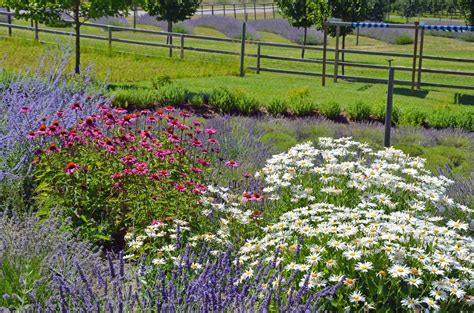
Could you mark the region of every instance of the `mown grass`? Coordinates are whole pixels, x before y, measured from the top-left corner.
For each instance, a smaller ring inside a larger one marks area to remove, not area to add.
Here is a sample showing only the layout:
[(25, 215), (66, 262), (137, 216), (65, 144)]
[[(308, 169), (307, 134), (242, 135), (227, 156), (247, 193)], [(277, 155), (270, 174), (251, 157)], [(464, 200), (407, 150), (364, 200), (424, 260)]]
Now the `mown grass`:
[[(210, 93), (214, 90), (223, 87), (233, 92), (255, 100), (247, 102), (253, 107), (243, 111), (252, 111), (256, 106), (268, 107), (276, 101), (286, 102), (277, 114), (288, 110), (297, 115), (305, 115), (314, 111), (331, 112), (331, 104), (337, 103), (341, 111), (347, 112), (359, 102), (371, 107), (371, 114), (381, 111), (386, 100), (386, 86), (382, 84), (357, 83), (341, 81), (334, 83), (328, 78), (326, 87), (322, 87), (320, 78), (262, 72), (260, 76), (247, 69), (245, 78), (238, 77), (239, 57), (187, 51), (183, 60), (179, 60), (179, 51), (174, 51), (173, 59), (168, 57), (168, 49), (130, 45), (114, 42), (110, 52), (107, 42), (82, 39), (82, 65), (95, 64), (98, 79), (109, 82), (124, 101), (141, 98), (140, 105), (151, 105), (163, 98), (153, 90), (153, 80), (168, 75), (176, 85), (181, 86), (193, 93)], [(394, 98), (395, 107), (403, 112), (400, 124), (419, 125), (440, 127), (457, 126), (458, 117), (464, 118), (463, 127), (473, 130), (474, 92), (462, 90), (425, 87), (421, 91), (411, 92), (409, 87), (396, 86)], [(0, 54), (4, 58), (1, 66), (10, 71), (33, 64), (49, 45), (32, 42), (33, 33), (14, 29), (15, 38), (3, 38), (0, 47)], [(425, 54), (454, 57), (474, 58), (474, 45), (455, 39), (426, 36)], [(346, 44), (348, 48), (361, 50), (412, 53), (413, 46), (388, 44), (371, 38), (361, 37), (356, 47), (355, 36), (348, 36)], [(262, 59), (262, 67), (321, 72), (320, 64), (299, 63)], [(238, 43), (212, 42), (186, 38), (185, 46), (199, 47), (238, 52), (240, 48)], [(423, 74), (423, 79), (443, 83), (474, 85), (474, 77), (464, 77), (449, 75)], [(115, 38), (164, 43), (165, 37), (126, 31), (113, 32)], [(474, 64), (466, 64), (424, 60), (425, 66), (474, 72)], [(345, 75), (386, 78), (387, 71), (345, 67)], [(262, 47), (262, 54), (278, 55), (299, 58), (300, 50), (269, 47)], [(346, 54), (346, 59), (353, 62), (386, 64), (385, 57)], [(205, 27), (195, 27), (194, 32), (201, 35), (220, 37), (226, 37), (216, 30)], [(302, 102), (294, 102), (290, 95), (299, 89), (308, 89), (309, 98)], [(262, 33), (262, 40), (267, 41), (289, 43), (286, 39), (271, 33)], [(107, 36), (106, 32), (100, 28), (84, 27), (83, 33)], [(394, 61), (396, 66), (411, 66), (412, 58), (398, 58)], [(40, 32), (40, 39), (50, 43), (65, 41)], [(396, 71), (396, 79), (410, 80), (412, 73)], [(307, 50), (306, 58), (321, 58), (321, 52)], [(256, 45), (247, 45), (247, 53), (256, 53)], [(255, 59), (246, 58), (246, 66), (255, 66)], [(160, 30), (154, 26), (139, 25), (142, 28)], [(0, 36), (7, 37), (6, 29), (0, 29)], [(332, 73), (332, 67), (328, 65), (328, 73)], [(330, 40), (330, 46), (334, 46), (334, 40)]]

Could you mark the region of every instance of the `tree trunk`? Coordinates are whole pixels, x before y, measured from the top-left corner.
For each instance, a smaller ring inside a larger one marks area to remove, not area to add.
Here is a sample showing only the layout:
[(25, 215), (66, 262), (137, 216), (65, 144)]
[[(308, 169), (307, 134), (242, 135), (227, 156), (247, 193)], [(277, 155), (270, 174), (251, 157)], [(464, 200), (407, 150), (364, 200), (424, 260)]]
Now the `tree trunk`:
[(303, 46), (301, 56), (302, 59), (304, 59), (305, 51), (305, 47), (307, 39), (307, 27), (304, 27), (304, 31)]
[(75, 46), (75, 73), (78, 74), (80, 73), (80, 23), (77, 19), (75, 22)]
[[(172, 21), (168, 21), (168, 30), (167, 30), (170, 34), (172, 31)], [(170, 46), (173, 44), (173, 40), (172, 35), (169, 35), (169, 39), (168, 41)], [(169, 57), (172, 57), (172, 48), (171, 46), (169, 50)]]
[(344, 52), (345, 48), (345, 43), (346, 35), (345, 33), (342, 37), (342, 50), (343, 50), (341, 55), (341, 59), (343, 63), (341, 69), (342, 76), (344, 76), (345, 71), (343, 70), (345, 69), (344, 64), (345, 59), (344, 55), (345, 56)]

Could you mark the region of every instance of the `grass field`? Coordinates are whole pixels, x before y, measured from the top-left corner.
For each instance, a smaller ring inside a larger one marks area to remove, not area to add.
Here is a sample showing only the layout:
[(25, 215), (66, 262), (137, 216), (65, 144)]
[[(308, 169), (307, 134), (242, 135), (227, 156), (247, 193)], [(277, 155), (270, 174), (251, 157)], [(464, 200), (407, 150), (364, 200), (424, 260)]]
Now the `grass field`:
[[(328, 78), (326, 87), (322, 87), (320, 78), (263, 72), (259, 75), (247, 69), (245, 78), (238, 77), (239, 67), (239, 57), (187, 51), (183, 60), (179, 60), (179, 51), (175, 51), (173, 58), (168, 58), (168, 49), (124, 44), (114, 42), (109, 52), (108, 42), (82, 39), (82, 66), (95, 65), (97, 77), (121, 89), (137, 88), (144, 91), (151, 89), (155, 80), (160, 77), (169, 76), (173, 82), (184, 87), (191, 92), (209, 92), (218, 87), (222, 87), (242, 93), (254, 99), (264, 106), (276, 99), (287, 99), (289, 94), (307, 89), (314, 102), (318, 104), (336, 101), (344, 108), (358, 102), (362, 102), (372, 106), (383, 106), (386, 99), (386, 86), (382, 84), (354, 83), (341, 81), (334, 83)], [(394, 98), (395, 107), (401, 109), (422, 111), (429, 116), (435, 113), (439, 115), (454, 114), (469, 116), (474, 114), (474, 91), (425, 87), (421, 91), (411, 92), (408, 86), (396, 86)], [(15, 71), (22, 67), (32, 65), (50, 45), (32, 42), (33, 35), (32, 31), (14, 30), (14, 38), (7, 38), (7, 28), (0, 28), (1, 41), (0, 53), (3, 57), (2, 67), (8, 71)], [(425, 55), (469, 58), (474, 59), (474, 44), (449, 38), (425, 36)], [(396, 45), (361, 36), (357, 46), (355, 42), (355, 36), (349, 35), (346, 44), (349, 49), (390, 52), (412, 53), (413, 45)], [(263, 59), (260, 66), (293, 70), (321, 72), (321, 65)], [(213, 42), (186, 38), (184, 46), (197, 47), (237, 52), (241, 49), (239, 43)], [(434, 74), (423, 73), (423, 80), (438, 83), (460, 84), (470, 86), (474, 85), (474, 77)], [(165, 37), (127, 31), (114, 31), (113, 38), (165, 43)], [(474, 64), (424, 60), (424, 67), (468, 71), (474, 72)], [(386, 78), (387, 74), (385, 70), (345, 67), (345, 75)], [(352, 54), (346, 54), (345, 61), (386, 65), (387, 57)], [(278, 48), (264, 46), (261, 52), (263, 54), (299, 58), (301, 51), (296, 49)], [(261, 32), (262, 42), (290, 43), (287, 39), (272, 33)], [(221, 33), (208, 27), (195, 27), (194, 34), (217, 37), (226, 37)], [(73, 39), (40, 33), (40, 41), (55, 44)], [(107, 32), (99, 28), (84, 26), (82, 33), (107, 37)], [(395, 58), (394, 65), (411, 67), (412, 58)], [(412, 73), (397, 71), (395, 79), (410, 80)], [(322, 52), (307, 50), (306, 58), (322, 58)], [(251, 54), (256, 53), (256, 45), (247, 45), (246, 52)], [(246, 66), (255, 66), (257, 60), (247, 57)], [(157, 26), (139, 25), (141, 29), (161, 30)], [(330, 38), (329, 46), (334, 47), (334, 40)], [(328, 65), (328, 73), (332, 73), (333, 68)], [(334, 54), (329, 53), (327, 58), (332, 59)], [(16, 23), (26, 24), (23, 20)]]

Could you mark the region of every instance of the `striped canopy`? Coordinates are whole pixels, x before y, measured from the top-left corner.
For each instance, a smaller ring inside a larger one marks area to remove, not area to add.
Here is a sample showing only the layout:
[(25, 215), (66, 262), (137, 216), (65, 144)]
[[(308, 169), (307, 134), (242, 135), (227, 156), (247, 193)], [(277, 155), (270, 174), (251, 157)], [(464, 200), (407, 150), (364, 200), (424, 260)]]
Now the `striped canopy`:
[[(440, 31), (455, 32), (459, 32), (474, 31), (474, 26), (447, 25), (427, 25), (421, 24), (420, 27), (424, 29), (431, 30)], [(352, 22), (352, 27), (356, 27), (377, 28), (398, 28), (396, 24), (381, 23), (365, 22)]]

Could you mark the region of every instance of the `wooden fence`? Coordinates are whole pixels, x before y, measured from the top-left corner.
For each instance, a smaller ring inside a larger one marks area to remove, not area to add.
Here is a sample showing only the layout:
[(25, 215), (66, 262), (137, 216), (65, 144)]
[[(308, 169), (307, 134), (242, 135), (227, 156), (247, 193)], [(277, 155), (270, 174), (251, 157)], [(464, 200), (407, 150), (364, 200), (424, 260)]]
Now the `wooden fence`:
[[(246, 68), (255, 71), (258, 75), (262, 72), (270, 72), (321, 77), (321, 81), (324, 86), (327, 78), (332, 78), (335, 83), (340, 79), (351, 81), (378, 83), (387, 83), (386, 79), (370, 77), (355, 76), (340, 74), (339, 69), (344, 67), (367, 68), (388, 72), (389, 67), (386, 65), (341, 61), (340, 57), (342, 53), (347, 55), (356, 54), (402, 58), (408, 58), (412, 60), (412, 66), (394, 66), (396, 71), (411, 72), (411, 80), (395, 80), (395, 84), (411, 86), (413, 90), (422, 86), (429, 86), (464, 89), (474, 90), (474, 85), (456, 85), (422, 81), (422, 73), (427, 73), (445, 75), (453, 75), (474, 77), (474, 72), (460, 71), (455, 71), (443, 69), (423, 68), (423, 60), (437, 60), (441, 61), (474, 64), (474, 59), (453, 58), (424, 55), (423, 50), (424, 31), (417, 25), (399, 25), (400, 28), (415, 29), (416, 33), (413, 54), (356, 50), (339, 48), (339, 36), (336, 36), (336, 43), (335, 48), (329, 48), (327, 44), (327, 27), (332, 26), (339, 30), (335, 33), (340, 34), (340, 28), (350, 26), (351, 23), (339, 22), (328, 22), (325, 28), (324, 43), (323, 47), (307, 46), (264, 42), (245, 40), (245, 26), (243, 26), (241, 39), (220, 38), (205, 36), (157, 31), (125, 27), (111, 26), (100, 24), (87, 23), (83, 25), (101, 28), (107, 31), (108, 36), (102, 36), (87, 34), (81, 34), (81, 38), (86, 38), (96, 40), (107, 41), (111, 50), (113, 42), (135, 45), (149, 46), (168, 49), (170, 58), (174, 50), (178, 50), (180, 58), (185, 58), (185, 51), (190, 51), (240, 56), (240, 74), (244, 76), (245, 62), (250, 58), (256, 60), (256, 66), (250, 66)], [(113, 37), (113, 31), (127, 31), (147, 34), (169, 38), (179, 38), (179, 44), (175, 44), (141, 41)], [(274, 47), (299, 50), (321, 51), (323, 55), (322, 59), (310, 58), (300, 58), (277, 55), (265, 54), (264, 47)], [(274, 60), (295, 63), (322, 64), (322, 72), (299, 71), (280, 68), (266, 67), (262, 64), (264, 60)], [(0, 23), (0, 27), (8, 27), (8, 33), (11, 37), (14, 29), (19, 29), (33, 31), (35, 40), (39, 40), (39, 33), (45, 33), (68, 36), (75, 36), (75, 33), (71, 32), (41, 28), (36, 24), (29, 26), (13, 24), (10, 18), (8, 23)], [(186, 39), (197, 39), (195, 40), (234, 43), (240, 46), (240, 52), (234, 51), (190, 46)], [(246, 53), (246, 45), (255, 45), (257, 53)], [(332, 65), (333, 73), (327, 73), (327, 65)], [(12, 15), (12, 13), (0, 12), (0, 14)], [(328, 58), (329, 53), (333, 54), (333, 58)]]

